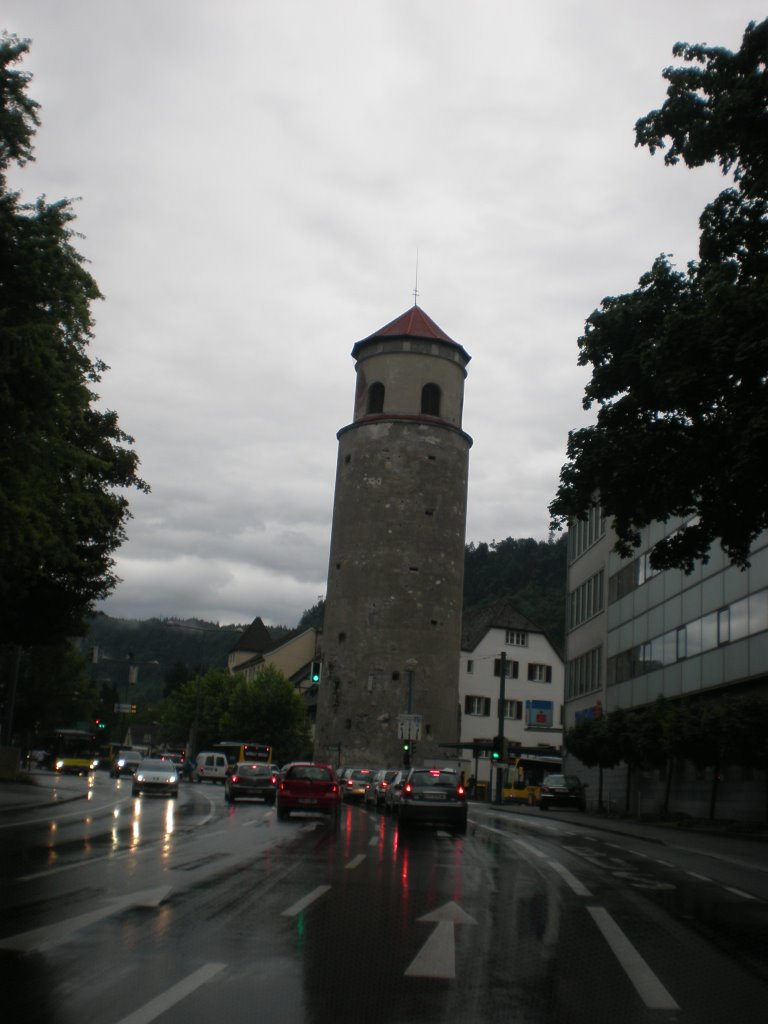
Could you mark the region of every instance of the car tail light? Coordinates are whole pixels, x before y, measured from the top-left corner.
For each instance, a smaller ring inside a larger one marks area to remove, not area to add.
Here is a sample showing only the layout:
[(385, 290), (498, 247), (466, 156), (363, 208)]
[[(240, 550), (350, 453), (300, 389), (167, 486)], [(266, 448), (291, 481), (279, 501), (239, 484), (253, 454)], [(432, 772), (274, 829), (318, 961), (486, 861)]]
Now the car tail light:
[(411, 796), (412, 791), (412, 787), (410, 783), (406, 783), (402, 788), (401, 792), (403, 796)]
[(285, 785), (284, 781), (282, 781), (279, 783), (279, 787), (280, 791), (284, 791), (285, 789)]
[(277, 777), (274, 775), (272, 775), (270, 780), (273, 785), (277, 784)]
[(331, 786), (331, 793), (334, 794), (338, 792), (338, 787), (336, 783), (332, 783)]
[(239, 777), (235, 774), (232, 774), (230, 778), (231, 778), (231, 782), (236, 783), (239, 781)]
[(459, 784), (457, 791), (457, 792), (459, 796), (463, 796), (465, 791), (463, 786)]

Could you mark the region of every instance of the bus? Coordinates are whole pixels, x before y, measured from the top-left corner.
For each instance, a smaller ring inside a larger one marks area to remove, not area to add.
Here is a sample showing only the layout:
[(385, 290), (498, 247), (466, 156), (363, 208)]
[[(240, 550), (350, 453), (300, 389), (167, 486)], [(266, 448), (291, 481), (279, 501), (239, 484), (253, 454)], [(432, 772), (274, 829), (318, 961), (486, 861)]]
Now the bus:
[(502, 799), (504, 803), (525, 804), (529, 806), (538, 806), (541, 782), (547, 774), (562, 772), (562, 757), (556, 753), (531, 753), (510, 754), (509, 762), (504, 768), (504, 774), (502, 786)]
[(45, 755), (41, 762), (42, 766), (63, 774), (87, 774), (97, 767), (99, 760), (99, 743), (95, 734), (85, 730), (63, 728), (55, 730), (44, 738), (43, 743)]
[(273, 753), (272, 747), (262, 743), (239, 741), (229, 741), (225, 740), (212, 745), (210, 749), (215, 752), (220, 752), (224, 753), (230, 766), (243, 762), (251, 761), (271, 764)]

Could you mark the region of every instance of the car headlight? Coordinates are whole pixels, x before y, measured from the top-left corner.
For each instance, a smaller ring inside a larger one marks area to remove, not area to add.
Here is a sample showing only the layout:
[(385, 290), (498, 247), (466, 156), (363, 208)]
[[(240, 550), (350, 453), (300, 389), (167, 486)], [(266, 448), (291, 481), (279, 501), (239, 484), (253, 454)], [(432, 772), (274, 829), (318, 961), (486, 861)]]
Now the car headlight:
[(60, 759), (56, 761), (55, 765), (56, 769), (60, 770), (62, 769), (64, 765), (64, 761)]
[(168, 780), (169, 784), (176, 784), (178, 781), (178, 777), (175, 775), (171, 775)]
[(142, 782), (144, 781), (144, 777), (143, 773), (137, 773), (137, 781)]

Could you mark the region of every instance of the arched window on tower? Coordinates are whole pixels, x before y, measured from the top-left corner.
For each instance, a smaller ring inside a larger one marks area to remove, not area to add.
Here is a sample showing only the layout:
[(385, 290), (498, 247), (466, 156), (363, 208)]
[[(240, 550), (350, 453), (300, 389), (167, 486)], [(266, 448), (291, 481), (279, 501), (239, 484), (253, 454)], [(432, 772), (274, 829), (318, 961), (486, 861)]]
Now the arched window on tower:
[(440, 416), (440, 408), (441, 392), (439, 387), (433, 383), (428, 383), (423, 386), (421, 396), (421, 413), (433, 416)]
[(368, 393), (367, 414), (383, 413), (384, 401), (385, 390), (384, 385), (380, 382), (376, 382), (370, 386)]

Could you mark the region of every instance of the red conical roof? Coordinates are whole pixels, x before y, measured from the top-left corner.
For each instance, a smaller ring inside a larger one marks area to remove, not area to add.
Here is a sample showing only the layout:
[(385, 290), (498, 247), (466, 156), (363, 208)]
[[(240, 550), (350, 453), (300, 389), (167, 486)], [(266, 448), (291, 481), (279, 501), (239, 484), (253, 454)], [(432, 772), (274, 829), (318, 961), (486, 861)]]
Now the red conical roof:
[(457, 344), (419, 307), (415, 305), (403, 314), (369, 336), (365, 341), (380, 337), (405, 336), (442, 340), (451, 344)]

